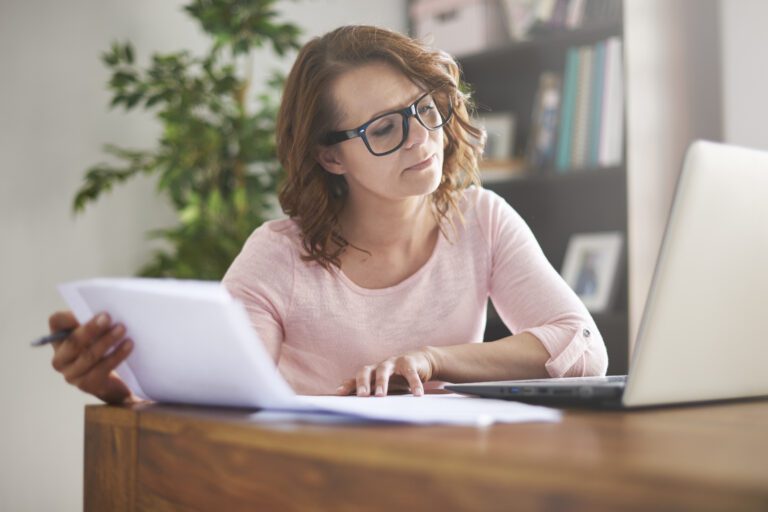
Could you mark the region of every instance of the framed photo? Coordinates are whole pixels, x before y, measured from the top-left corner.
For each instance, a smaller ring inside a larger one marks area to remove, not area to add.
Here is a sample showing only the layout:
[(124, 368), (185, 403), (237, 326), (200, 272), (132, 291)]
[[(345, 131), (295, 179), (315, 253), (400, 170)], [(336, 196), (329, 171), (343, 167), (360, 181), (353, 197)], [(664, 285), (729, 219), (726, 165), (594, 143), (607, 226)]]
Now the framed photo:
[(562, 277), (576, 293), (590, 312), (597, 313), (603, 312), (609, 309), (616, 289), (619, 264), (624, 242), (622, 232), (600, 232), (598, 233), (582, 233), (572, 235), (568, 244), (561, 273)]
[(491, 114), (486, 114), (478, 117), (477, 124), (485, 130), (487, 135), (485, 149), (483, 155), (484, 159), (489, 160), (506, 160), (511, 158), (514, 152), (515, 123), (514, 116), (510, 113), (495, 113)]
[(559, 75), (549, 72), (545, 72), (541, 76), (534, 104), (530, 134), (528, 142), (527, 155), (529, 164), (535, 168), (545, 168), (550, 166), (555, 162), (555, 157), (560, 109), (561, 80)]

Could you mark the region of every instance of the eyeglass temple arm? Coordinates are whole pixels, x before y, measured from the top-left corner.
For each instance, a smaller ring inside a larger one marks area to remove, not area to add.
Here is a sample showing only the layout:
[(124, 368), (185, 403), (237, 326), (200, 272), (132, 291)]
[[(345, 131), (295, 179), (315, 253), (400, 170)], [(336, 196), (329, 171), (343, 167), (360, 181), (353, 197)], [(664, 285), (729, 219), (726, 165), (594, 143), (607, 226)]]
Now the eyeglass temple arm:
[(353, 129), (354, 130), (349, 130), (329, 133), (326, 139), (326, 144), (329, 145), (335, 144), (350, 139), (357, 137), (361, 135), (361, 130)]

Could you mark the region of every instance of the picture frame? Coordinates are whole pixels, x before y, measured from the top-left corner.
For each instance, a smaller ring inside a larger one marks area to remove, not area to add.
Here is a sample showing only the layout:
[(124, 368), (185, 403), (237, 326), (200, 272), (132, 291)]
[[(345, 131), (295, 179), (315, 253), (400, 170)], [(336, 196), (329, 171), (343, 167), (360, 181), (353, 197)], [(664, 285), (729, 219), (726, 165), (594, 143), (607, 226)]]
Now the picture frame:
[(515, 119), (512, 113), (498, 113), (490, 113), (479, 116), (477, 120), (477, 125), (486, 131), (486, 143), (483, 155), (484, 160), (507, 160), (511, 159), (514, 153)]
[(590, 312), (595, 313), (601, 313), (609, 310), (612, 305), (618, 282), (618, 272), (624, 244), (624, 237), (621, 232), (611, 231), (609, 232), (581, 233), (573, 234), (569, 240), (561, 272), (563, 278), (579, 297)]
[(558, 74), (551, 72), (545, 72), (540, 76), (539, 84), (534, 102), (527, 151), (527, 158), (529, 165), (535, 168), (545, 168), (554, 165), (557, 140), (557, 136), (561, 102), (561, 79)]

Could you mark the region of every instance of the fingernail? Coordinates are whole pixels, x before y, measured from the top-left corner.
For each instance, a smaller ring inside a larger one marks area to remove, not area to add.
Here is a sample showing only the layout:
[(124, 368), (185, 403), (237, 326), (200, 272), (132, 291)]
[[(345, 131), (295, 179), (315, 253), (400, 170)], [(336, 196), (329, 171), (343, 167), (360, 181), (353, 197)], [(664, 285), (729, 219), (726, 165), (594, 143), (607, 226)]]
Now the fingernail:
[(375, 392), (376, 395), (379, 396), (383, 396), (384, 393), (383, 390), (382, 386), (377, 386)]
[(336, 388), (336, 394), (340, 394), (344, 392), (345, 388), (345, 386), (344, 385), (340, 385), (340, 386)]
[(422, 396), (423, 394), (423, 388), (419, 387), (420, 388), (416, 388), (415, 392), (414, 390), (414, 395), (417, 396)]
[(97, 316), (96, 322), (97, 326), (101, 327), (105, 327), (108, 323), (109, 321), (107, 315), (104, 313), (102, 313)]
[(365, 389), (365, 388), (361, 386), (357, 388), (357, 394), (358, 396), (362, 396), (364, 395), (366, 390)]
[(123, 342), (121, 349), (125, 351), (127, 351), (131, 349), (133, 345), (133, 344), (131, 340), (127, 340)]

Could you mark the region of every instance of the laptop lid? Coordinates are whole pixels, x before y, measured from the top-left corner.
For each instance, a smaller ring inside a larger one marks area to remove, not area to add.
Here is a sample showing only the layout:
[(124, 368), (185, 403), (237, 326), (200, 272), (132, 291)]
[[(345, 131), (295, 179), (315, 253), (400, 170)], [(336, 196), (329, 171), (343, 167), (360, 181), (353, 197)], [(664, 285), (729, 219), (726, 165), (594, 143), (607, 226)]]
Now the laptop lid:
[(759, 151), (699, 141), (689, 148), (680, 178), (639, 330), (623, 400), (624, 406), (637, 406), (724, 399), (768, 395), (768, 372), (764, 365), (768, 337), (765, 318), (768, 313), (768, 153)]

